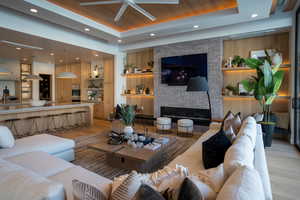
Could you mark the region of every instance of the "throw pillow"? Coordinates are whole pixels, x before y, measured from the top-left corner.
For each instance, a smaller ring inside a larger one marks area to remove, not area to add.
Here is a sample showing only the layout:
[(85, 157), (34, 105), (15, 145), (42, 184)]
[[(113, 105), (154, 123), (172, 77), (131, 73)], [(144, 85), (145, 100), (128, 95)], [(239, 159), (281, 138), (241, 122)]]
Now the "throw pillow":
[(232, 128), (235, 134), (237, 135), (242, 124), (242, 121), (240, 117), (240, 113), (238, 113), (235, 115), (230, 111), (229, 111), (224, 118), (224, 119), (222, 123), (222, 128), (225, 132), (226, 131), (230, 128), (231, 125), (232, 127)]
[(73, 196), (74, 200), (107, 200), (108, 198), (99, 190), (95, 187), (91, 185), (84, 183), (78, 180), (74, 179), (72, 182), (73, 190)]
[(257, 124), (254, 118), (250, 116), (244, 120), (239, 132), (237, 136), (238, 138), (244, 135), (249, 137), (250, 138), (254, 148), (256, 144), (257, 130)]
[(227, 130), (224, 130), (224, 132), (228, 139), (233, 143), (236, 137), (236, 134), (235, 134), (233, 129), (231, 125)]
[(12, 133), (11, 132), (6, 126), (0, 126), (0, 148), (12, 148), (14, 146), (15, 140)]
[(252, 199), (259, 200), (264, 200), (265, 198), (264, 194), (263, 187), (260, 176), (256, 170), (255, 169), (244, 166), (237, 169), (234, 172), (228, 179), (225, 183), (218, 195), (216, 200), (224, 200), (228, 199), (233, 200), (248, 200)]
[(208, 200), (215, 200), (217, 195), (212, 188), (208, 185), (199, 180), (198, 177), (192, 176), (188, 176), (190, 177), (185, 178), (181, 186), (179, 196), (178, 195), (178, 200), (185, 200), (189, 199), (194, 200), (199, 200), (203, 199)]
[(155, 190), (151, 187), (145, 184), (142, 184), (136, 194), (134, 198), (132, 199), (137, 200), (165, 200), (165, 199), (159, 192)]
[(251, 140), (248, 136), (244, 135), (240, 137), (235, 141), (235, 142), (227, 151), (225, 155), (224, 164), (224, 169), (227, 176), (230, 176), (238, 167), (243, 166), (248, 166), (253, 168), (254, 156), (253, 146)]
[(198, 173), (198, 178), (203, 182), (210, 186), (216, 193), (218, 193), (224, 184), (225, 180), (226, 182), (227, 177), (225, 174), (223, 164), (220, 164), (218, 167), (209, 169), (207, 170), (200, 170)]
[(132, 171), (125, 180), (121, 183), (119, 187), (116, 188), (113, 192), (111, 196), (111, 200), (125, 200), (132, 199), (142, 184), (142, 183), (145, 178), (145, 176), (141, 174), (139, 174), (135, 171)]
[(220, 130), (219, 132), (202, 143), (202, 156), (203, 162), (205, 169), (213, 168), (216, 167), (222, 163), (223, 163), (225, 154), (227, 150), (231, 145), (231, 141), (225, 135), (223, 130)]

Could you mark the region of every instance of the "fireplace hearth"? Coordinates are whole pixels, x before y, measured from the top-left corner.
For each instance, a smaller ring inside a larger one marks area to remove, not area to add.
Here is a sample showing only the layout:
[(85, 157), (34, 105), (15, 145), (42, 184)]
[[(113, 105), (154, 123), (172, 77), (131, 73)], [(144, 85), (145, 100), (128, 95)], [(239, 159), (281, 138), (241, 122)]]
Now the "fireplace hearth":
[(209, 110), (209, 109), (188, 108), (176, 107), (166, 107), (162, 106), (161, 108), (160, 106), (161, 113), (161, 117), (167, 117), (171, 118), (173, 122), (177, 122), (177, 120), (182, 119), (190, 119), (194, 121), (194, 124), (198, 125), (209, 126), (211, 117), (211, 114)]

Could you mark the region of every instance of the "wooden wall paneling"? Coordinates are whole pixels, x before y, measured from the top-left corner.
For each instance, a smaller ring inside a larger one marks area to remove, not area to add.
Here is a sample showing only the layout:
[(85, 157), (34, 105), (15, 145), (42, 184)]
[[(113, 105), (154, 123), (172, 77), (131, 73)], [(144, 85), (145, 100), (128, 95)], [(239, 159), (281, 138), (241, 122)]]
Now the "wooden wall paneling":
[(72, 79), (72, 84), (76, 84), (80, 85), (81, 83), (81, 63), (72, 63), (71, 65), (70, 63), (71, 73), (72, 71), (75, 75), (76, 73), (77, 78), (76, 79)]
[[(56, 77), (56, 101), (59, 102), (71, 102), (72, 100), (72, 80), (64, 79), (57, 79)], [(62, 72), (70, 71), (70, 66), (68, 65), (62, 64), (60, 65), (56, 65), (55, 68), (55, 74), (57, 75)]]
[(236, 55), (246, 58), (250, 56), (250, 51), (254, 50), (275, 49), (282, 53), (283, 55), (283, 59), (284, 63), (290, 63), (290, 57), (289, 38), (289, 34), (287, 31), (286, 33), (282, 33), (271, 35), (257, 37), (241, 39), (233, 40), (228, 40), (224, 41), (224, 60), (225, 60)]
[(114, 58), (112, 57), (113, 58), (108, 58), (104, 59), (103, 65), (104, 67), (104, 118), (107, 119), (108, 119), (110, 113), (113, 112), (114, 106)]
[(81, 81), (80, 85), (81, 93), (81, 101), (87, 101), (88, 99), (87, 93), (86, 89), (88, 88), (88, 79), (90, 75), (91, 71), (91, 64), (89, 63), (83, 63), (82, 61), (81, 66)]

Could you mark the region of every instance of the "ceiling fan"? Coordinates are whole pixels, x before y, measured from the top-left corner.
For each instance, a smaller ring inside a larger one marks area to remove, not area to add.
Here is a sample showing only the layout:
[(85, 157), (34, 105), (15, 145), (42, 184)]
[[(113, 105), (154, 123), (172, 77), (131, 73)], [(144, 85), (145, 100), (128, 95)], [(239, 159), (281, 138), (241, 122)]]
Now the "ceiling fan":
[(156, 17), (152, 15), (137, 4), (179, 4), (179, 0), (111, 0), (107, 1), (102, 1), (86, 2), (80, 3), (81, 6), (85, 6), (102, 5), (115, 4), (122, 3), (122, 5), (114, 19), (115, 22), (118, 22), (125, 12), (125, 11), (127, 8), (129, 6), (133, 8), (151, 20), (154, 21), (156, 20)]

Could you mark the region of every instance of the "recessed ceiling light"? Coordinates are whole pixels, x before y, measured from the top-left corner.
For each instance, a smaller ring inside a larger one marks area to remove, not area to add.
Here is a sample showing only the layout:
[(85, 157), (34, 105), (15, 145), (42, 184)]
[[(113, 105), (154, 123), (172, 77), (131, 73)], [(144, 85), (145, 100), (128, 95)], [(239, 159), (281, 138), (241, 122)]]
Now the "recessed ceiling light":
[(64, 62), (62, 61), (64, 60), (59, 60), (60, 63)]
[(199, 25), (194, 25), (193, 28), (199, 28)]
[(54, 56), (54, 53), (50, 53), (51, 56)]
[(91, 30), (88, 28), (83, 29), (88, 32), (89, 31)]
[(150, 33), (150, 36), (153, 37), (155, 36), (155, 33)]
[(255, 18), (259, 15), (255, 13), (250, 16), (253, 18)]
[(100, 55), (96, 54), (94, 55), (97, 57)]
[(120, 39), (119, 38), (118, 43), (122, 43), (122, 40)]
[(77, 57), (74, 59), (78, 60), (81, 58)]
[(27, 61), (27, 58), (23, 58), (23, 61)]
[(38, 10), (34, 8), (32, 8), (29, 10), (33, 13), (38, 13)]
[(19, 47), (17, 47), (16, 50), (21, 50), (21, 48)]

